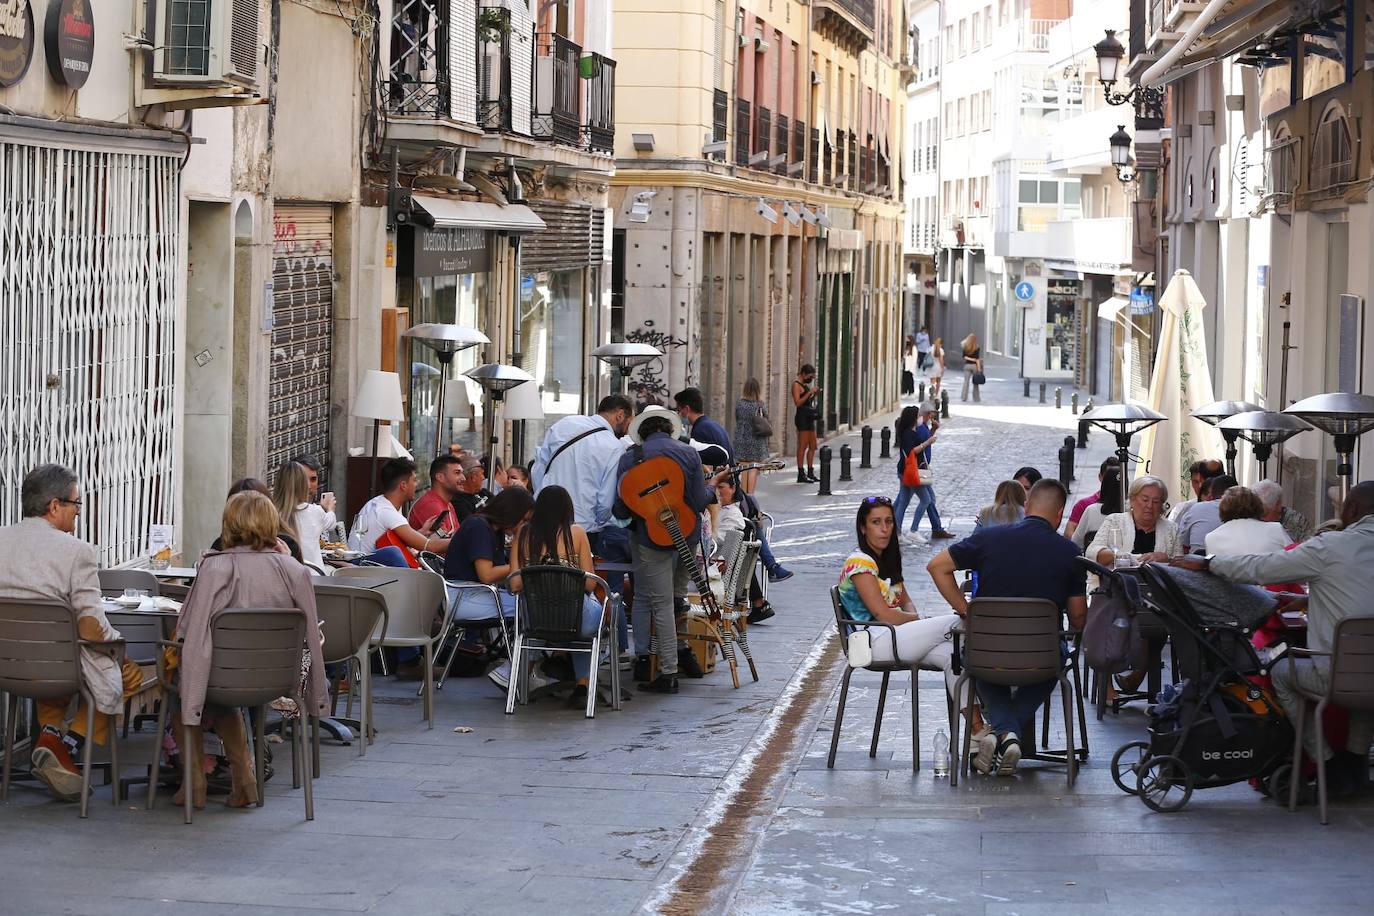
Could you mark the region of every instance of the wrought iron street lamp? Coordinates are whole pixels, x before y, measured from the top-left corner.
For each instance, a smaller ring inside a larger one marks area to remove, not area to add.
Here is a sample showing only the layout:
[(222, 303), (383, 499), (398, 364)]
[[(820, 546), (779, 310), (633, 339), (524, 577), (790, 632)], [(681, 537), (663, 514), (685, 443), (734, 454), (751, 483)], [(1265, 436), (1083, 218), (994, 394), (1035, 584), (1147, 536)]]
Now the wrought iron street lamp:
[(1146, 407), (1130, 404), (1112, 404), (1096, 408), (1084, 414), (1083, 419), (1092, 425), (1096, 426), (1113, 435), (1117, 445), (1117, 454), (1119, 460), (1122, 506), (1126, 508), (1129, 479), (1130, 442), (1133, 436), (1158, 423), (1167, 420), (1166, 416)]
[(1115, 30), (1107, 29), (1105, 33), (1105, 37), (1094, 46), (1098, 69), (1098, 78), (1103, 88), (1104, 97), (1108, 104), (1115, 106), (1131, 104), (1147, 107), (1156, 107), (1162, 104), (1164, 96), (1162, 89), (1144, 86), (1134, 86), (1124, 93), (1116, 92), (1113, 87), (1118, 81), (1120, 66), (1125, 54), (1125, 48), (1117, 38)]
[(663, 353), (652, 345), (641, 343), (617, 342), (605, 344), (594, 349), (592, 355), (608, 366), (617, 369), (619, 373), (618, 391), (622, 394), (627, 393), (629, 377), (633, 368), (662, 358)]
[(1357, 438), (1374, 428), (1374, 396), (1341, 392), (1332, 392), (1306, 398), (1285, 409), (1284, 413), (1301, 419), (1334, 437), (1334, 446), (1338, 456), (1336, 472), (1342, 479), (1342, 503), (1346, 497), (1353, 482), (1354, 471), (1352, 458)]
[(1219, 425), (1221, 420), (1239, 414), (1264, 410), (1260, 406), (1244, 401), (1218, 401), (1196, 409), (1191, 412), (1192, 416), (1210, 426), (1217, 427), (1221, 433), (1226, 445), (1225, 457), (1227, 474), (1234, 478), (1236, 474), (1235, 469), (1235, 459), (1237, 455), (1236, 441), (1239, 434), (1237, 430)]
[[(1260, 479), (1268, 479), (1268, 462), (1271, 456), (1273, 447), (1312, 427), (1297, 417), (1280, 412), (1255, 409), (1223, 418), (1216, 425), (1225, 438), (1230, 434), (1251, 443), (1253, 454), (1260, 467)], [(1232, 439), (1227, 437), (1229, 453)]]
[(413, 326), (401, 334), (433, 350), (442, 367), (440, 374), (436, 422), (435, 451), (436, 456), (444, 453), (447, 448), (447, 437), (442, 434), (444, 426), (445, 379), (448, 367), (456, 353), (476, 346), (489, 344), (490, 340), (484, 333), (473, 328), (450, 324), (427, 323)]

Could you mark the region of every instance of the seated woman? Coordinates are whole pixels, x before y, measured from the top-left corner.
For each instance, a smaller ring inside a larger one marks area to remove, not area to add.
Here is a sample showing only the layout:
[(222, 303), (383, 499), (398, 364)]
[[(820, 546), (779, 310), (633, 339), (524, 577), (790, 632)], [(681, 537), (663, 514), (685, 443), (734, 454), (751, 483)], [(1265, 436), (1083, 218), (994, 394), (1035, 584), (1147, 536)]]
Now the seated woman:
[(1219, 500), (1219, 514), (1222, 524), (1205, 535), (1204, 543), (1207, 555), (1245, 555), (1285, 551), (1291, 542), (1279, 522), (1263, 522), (1264, 507), (1259, 497), (1250, 489), (1238, 486), (1229, 488)]
[[(510, 569), (512, 573), (525, 566), (544, 565), (560, 565), (595, 574), (590, 543), (584, 528), (573, 523), (574, 506), (568, 491), (556, 484), (541, 489), (533, 504), (533, 511), (511, 543)], [(568, 701), (570, 706), (586, 706), (591, 660), (589, 653), (571, 653), (577, 685)], [(586, 579), (587, 594), (584, 599), (581, 635), (590, 639), (598, 631), (603, 621), (603, 606), (591, 592), (596, 584)], [(618, 629), (620, 647), (627, 647), (628, 630), (621, 606), (613, 623)], [(519, 592), (524, 584), (518, 576), (510, 585), (511, 592)]]
[(1086, 507), (1072, 533), (1069, 537), (1081, 550), (1086, 550), (1088, 544), (1092, 543), (1105, 518), (1122, 512), (1119, 469), (1113, 465), (1102, 472), (1098, 501)]
[[(720, 508), (713, 533), (714, 549), (718, 551), (722, 549), (727, 537), (733, 534), (742, 534), (746, 528), (746, 518), (743, 512), (745, 495), (739, 488), (735, 475), (723, 474), (716, 479), (715, 490)], [(775, 611), (764, 598), (757, 578), (759, 573), (756, 567), (750, 583), (750, 601), (751, 609), (747, 619), (750, 624), (759, 623), (776, 615)], [(728, 558), (722, 558), (722, 562), (728, 562)], [(763, 555), (761, 547), (760, 560)]]
[[(535, 502), (529, 491), (521, 488), (511, 487), (501, 491), (462, 523), (450, 543), (445, 559), (444, 578), (451, 582), (475, 582), (501, 586), (512, 569), (506, 545), (507, 536), (515, 534), (520, 526), (528, 520)], [(451, 599), (458, 601), (454, 620), (489, 620), (498, 616), (492, 594), (488, 590), (467, 589)], [(502, 615), (508, 617), (515, 614), (515, 596), (501, 587), (498, 592)]]
[(308, 715), (325, 715), (327, 699), (314, 591), (307, 568), (278, 549), (279, 516), (270, 498), (255, 490), (246, 490), (229, 498), (222, 517), (221, 549), (207, 554), (200, 562), (196, 578), (180, 613), (175, 636), (181, 644), (172, 661), (179, 685), (180, 711), (174, 719), (180, 736), (182, 723), (193, 726), (190, 751), (193, 755), (193, 805), (204, 808), (206, 791), (203, 742), (200, 728), (203, 718), (210, 718), (230, 760), (232, 786), (228, 806), (244, 808), (257, 802), (256, 782), (241, 715), (237, 710), (206, 706), (204, 700), (212, 653), (211, 618), (224, 608), (299, 608), (306, 616), (305, 640), (310, 659), (304, 698)]
[(1026, 491), (1019, 482), (1012, 480), (1000, 482), (996, 488), (993, 502), (979, 511), (976, 517), (975, 531), (981, 528), (1015, 524), (1023, 520), (1025, 516)]
[[(846, 560), (840, 576), (839, 591), (842, 604), (849, 616), (860, 621), (872, 621), (895, 625), (896, 651), (904, 663), (943, 670), (948, 690), (952, 696), (957, 679), (951, 670), (952, 648), (949, 632), (960, 619), (953, 613), (925, 616), (919, 614), (905, 589), (900, 550), (895, 533), (895, 518), (891, 500), (886, 497), (867, 497), (860, 505), (856, 518), (857, 549)], [(892, 631), (882, 628), (870, 629), (873, 659), (877, 662), (893, 662)], [(976, 740), (983, 729), (980, 714), (975, 706), (973, 735)]]

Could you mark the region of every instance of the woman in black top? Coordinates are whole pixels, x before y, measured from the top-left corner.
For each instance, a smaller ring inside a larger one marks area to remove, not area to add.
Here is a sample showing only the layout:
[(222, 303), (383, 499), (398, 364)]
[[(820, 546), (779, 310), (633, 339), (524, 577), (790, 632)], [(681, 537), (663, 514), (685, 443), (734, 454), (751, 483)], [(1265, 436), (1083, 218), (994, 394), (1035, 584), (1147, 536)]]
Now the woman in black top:
[(973, 381), (974, 373), (983, 374), (983, 362), (977, 335), (970, 333), (961, 343), (964, 373), (961, 400), (967, 402), (970, 386), (973, 391), (973, 399), (976, 403), (982, 401), (980, 392), (981, 384)]
[[(460, 524), (459, 530), (453, 537), (445, 557), (444, 578), (449, 581), (472, 582), (502, 586), (512, 568), (506, 546), (506, 535), (513, 535), (532, 513), (534, 501), (528, 490), (512, 487), (503, 490)], [(465, 590), (456, 596), (459, 603), (454, 615), (456, 620), (489, 620), (496, 617), (496, 609), (490, 591)], [(514, 596), (503, 588), (498, 591), (504, 616), (511, 616), (514, 612)]]
[(814, 366), (807, 364), (801, 367), (791, 386), (791, 396), (795, 407), (794, 424), (798, 432), (797, 473), (797, 483), (818, 482), (814, 472), (814, 458), (818, 446), (816, 428), (819, 417), (819, 396), (822, 389), (815, 385), (816, 371)]

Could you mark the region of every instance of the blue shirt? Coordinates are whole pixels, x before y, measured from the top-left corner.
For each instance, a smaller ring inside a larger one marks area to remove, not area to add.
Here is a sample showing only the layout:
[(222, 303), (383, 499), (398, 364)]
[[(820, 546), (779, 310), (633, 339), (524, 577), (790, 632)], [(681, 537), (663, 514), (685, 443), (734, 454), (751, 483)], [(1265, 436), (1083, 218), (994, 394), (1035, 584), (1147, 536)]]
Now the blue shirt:
[(723, 426), (706, 415), (701, 415), (691, 425), (691, 437), (699, 442), (716, 445), (723, 449), (728, 457), (733, 455), (731, 439)]
[(899, 433), (897, 437), (898, 456), (896, 464), (897, 476), (901, 478), (909, 452), (920, 443), (915, 427), (911, 427)]
[[(617, 437), (606, 419), (598, 415), (588, 416), (570, 416), (559, 420), (549, 428), (531, 463), (531, 483), (536, 493), (545, 486), (558, 485), (567, 490), (574, 504), (574, 522), (589, 532), (598, 532), (611, 523), (612, 507), (616, 498), (619, 462), (625, 451), (625, 441)], [(565, 444), (589, 431), (595, 431), (579, 439), (550, 462)]]
[(1066, 609), (1069, 598), (1086, 595), (1086, 572), (1077, 562), (1080, 553), (1072, 542), (1058, 534), (1044, 518), (1030, 516), (1016, 524), (984, 528), (948, 548), (957, 568), (975, 570), (978, 574), (978, 597), (1033, 598), (1049, 600), (1062, 610)]
[[(923, 421), (915, 427), (915, 444), (918, 446), (923, 444), (929, 440), (934, 434), (927, 423)], [(919, 466), (929, 468), (933, 457), (933, 446), (929, 446), (919, 455)]]
[[(625, 451), (618, 465), (619, 479), (642, 458), (647, 459), (666, 455), (678, 463), (684, 470), (684, 503), (695, 513), (702, 513), (716, 498), (706, 485), (702, 463), (695, 449), (661, 432), (656, 432), (646, 438), (641, 448), (631, 448)], [(633, 519), (634, 538), (640, 545), (661, 550), (674, 548), (663, 548), (651, 541), (645, 532), (643, 523), (638, 519), (617, 495), (613, 513), (619, 519)], [(686, 540), (693, 545), (699, 542), (701, 527), (699, 523)]]

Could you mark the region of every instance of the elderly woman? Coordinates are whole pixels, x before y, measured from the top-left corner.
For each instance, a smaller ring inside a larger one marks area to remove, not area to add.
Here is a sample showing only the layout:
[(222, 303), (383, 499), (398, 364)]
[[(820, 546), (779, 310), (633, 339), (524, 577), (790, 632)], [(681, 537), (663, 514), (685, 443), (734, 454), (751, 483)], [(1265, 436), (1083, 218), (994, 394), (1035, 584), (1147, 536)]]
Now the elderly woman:
[(1130, 486), (1126, 511), (1108, 516), (1103, 521), (1085, 555), (1101, 565), (1110, 567), (1119, 561), (1129, 561), (1129, 565), (1138, 565), (1150, 562), (1163, 562), (1180, 553), (1178, 526), (1163, 516), (1163, 509), (1168, 499), (1167, 485), (1158, 477), (1146, 475), (1137, 478)]
[(1236, 486), (1228, 489), (1219, 501), (1219, 513), (1222, 524), (1206, 535), (1205, 546), (1207, 555), (1248, 555), (1284, 551), (1291, 542), (1279, 522), (1264, 522), (1265, 507), (1259, 496), (1248, 488)]
[(200, 729), (203, 718), (210, 718), (230, 760), (232, 786), (228, 806), (245, 808), (257, 802), (256, 783), (241, 716), (238, 711), (205, 705), (205, 696), (212, 655), (211, 622), (214, 615), (225, 608), (298, 608), (306, 615), (305, 644), (311, 660), (304, 698), (308, 715), (323, 716), (327, 698), (315, 597), (308, 569), (276, 549), (280, 518), (271, 498), (252, 490), (233, 495), (226, 504), (222, 518), (221, 549), (206, 554), (197, 568), (197, 577), (180, 614), (176, 634), (180, 647), (176, 666), (181, 708), (176, 722), (194, 726), (190, 750), (194, 757), (192, 797), (196, 807), (204, 807), (206, 790)]

